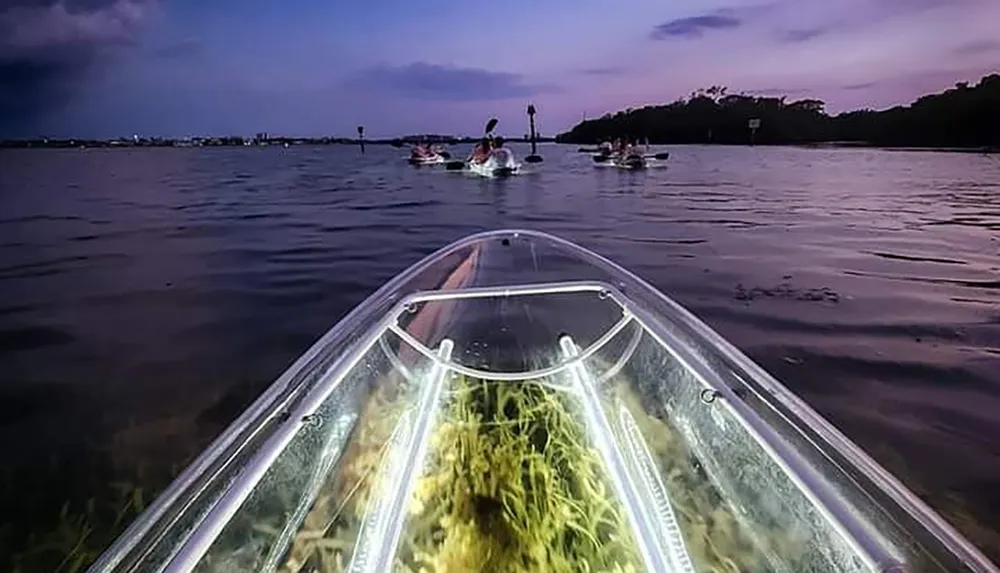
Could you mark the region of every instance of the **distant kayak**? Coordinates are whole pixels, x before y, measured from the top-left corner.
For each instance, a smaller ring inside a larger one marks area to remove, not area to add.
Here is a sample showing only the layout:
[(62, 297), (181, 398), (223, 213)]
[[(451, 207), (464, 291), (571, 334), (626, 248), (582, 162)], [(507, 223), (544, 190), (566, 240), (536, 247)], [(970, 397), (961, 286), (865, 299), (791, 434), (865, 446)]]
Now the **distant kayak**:
[(624, 156), (609, 154), (594, 154), (592, 156), (595, 166), (602, 167), (615, 167), (628, 170), (636, 170), (645, 169), (647, 165), (646, 159), (643, 155), (637, 154), (629, 154)]
[(426, 156), (411, 156), (406, 160), (412, 165), (420, 166), (425, 165), (435, 165), (445, 163), (445, 158), (438, 154)]
[(615, 159), (616, 166), (620, 168), (632, 170), (645, 169), (647, 165), (646, 159), (643, 155), (637, 154), (630, 154)]

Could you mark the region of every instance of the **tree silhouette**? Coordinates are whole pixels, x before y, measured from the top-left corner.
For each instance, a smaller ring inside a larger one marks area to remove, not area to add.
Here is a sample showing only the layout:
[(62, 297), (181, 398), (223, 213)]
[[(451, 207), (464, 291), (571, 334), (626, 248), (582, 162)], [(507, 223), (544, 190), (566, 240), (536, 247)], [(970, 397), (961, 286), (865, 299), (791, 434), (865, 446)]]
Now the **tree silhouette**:
[(908, 106), (898, 106), (884, 111), (862, 110), (828, 116), (823, 100), (805, 99), (789, 102), (786, 97), (766, 97), (729, 93), (725, 86), (713, 86), (695, 91), (687, 98), (668, 104), (626, 110), (583, 121), (556, 139), (562, 143), (593, 144), (618, 137), (648, 139), (652, 143), (709, 143), (745, 144), (750, 142), (749, 120), (758, 118), (761, 123), (755, 135), (755, 144), (796, 144), (838, 141), (890, 146), (983, 147), (1000, 146), (1000, 74), (985, 76), (974, 88), (964, 81), (940, 94), (923, 96)]

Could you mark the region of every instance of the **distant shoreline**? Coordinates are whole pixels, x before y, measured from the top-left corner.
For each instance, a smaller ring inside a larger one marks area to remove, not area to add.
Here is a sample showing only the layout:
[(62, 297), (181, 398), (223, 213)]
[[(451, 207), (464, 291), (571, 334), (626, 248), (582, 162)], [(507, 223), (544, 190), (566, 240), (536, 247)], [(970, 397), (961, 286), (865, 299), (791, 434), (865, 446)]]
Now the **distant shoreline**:
[[(169, 138), (126, 138), (104, 139), (54, 138), (18, 139), (0, 141), (0, 149), (56, 149), (79, 148), (137, 148), (146, 147), (169, 148), (213, 147), (247, 147), (345, 145), (360, 146), (361, 140), (353, 138), (322, 137), (318, 138), (282, 137), (270, 137), (266, 139), (245, 138), (236, 136), (217, 137)], [(363, 140), (364, 145), (388, 145), (398, 147), (410, 146), (422, 141), (444, 145), (471, 144), (479, 141), (480, 137), (459, 137), (433, 136), (427, 137), (407, 136), (402, 138), (387, 139)], [(535, 138), (538, 143), (555, 142), (555, 137)], [(512, 143), (530, 143), (526, 138), (511, 139)]]
[[(192, 143), (162, 140), (119, 143), (115, 140), (51, 140), (47, 142), (31, 140), (0, 141), (0, 149), (33, 149), (37, 150), (54, 149), (121, 149), (154, 148), (185, 149), (189, 148), (276, 147), (304, 147), (341, 145), (358, 147), (358, 140), (335, 140), (329, 141), (298, 138), (283, 139), (249, 143), (213, 142)], [(1000, 147), (922, 146), (890, 146), (861, 142), (842, 142), (788, 143), (775, 144), (767, 143), (753, 145), (725, 142), (700, 142), (652, 144), (661, 147), (691, 146), (750, 147), (773, 148), (777, 147), (815, 149), (879, 149), (889, 151), (910, 151), (960, 153), (982, 153), (989, 154), (1000, 153)], [(401, 146), (397, 140), (366, 140), (364, 145), (406, 147), (416, 142), (404, 141)], [(445, 142), (434, 142), (443, 145), (475, 144), (480, 138), (461, 138)], [(553, 137), (535, 140), (539, 143), (555, 143), (562, 146), (578, 147), (581, 152), (589, 148), (570, 143), (559, 143)], [(517, 139), (509, 142), (527, 144), (531, 142)]]

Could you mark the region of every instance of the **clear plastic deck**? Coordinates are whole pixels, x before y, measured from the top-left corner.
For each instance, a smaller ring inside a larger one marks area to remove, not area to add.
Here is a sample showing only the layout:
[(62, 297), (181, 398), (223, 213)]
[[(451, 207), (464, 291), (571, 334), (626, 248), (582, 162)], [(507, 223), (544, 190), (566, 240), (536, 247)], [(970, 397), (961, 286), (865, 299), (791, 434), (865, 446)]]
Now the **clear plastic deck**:
[(532, 571), (780, 571), (997, 571), (965, 539), (816, 413), (688, 312), (615, 264), (561, 239), (530, 231), (498, 231), (469, 237), (437, 252), (391, 281), (324, 336), (187, 469), (96, 563), (91, 571), (235, 572)]

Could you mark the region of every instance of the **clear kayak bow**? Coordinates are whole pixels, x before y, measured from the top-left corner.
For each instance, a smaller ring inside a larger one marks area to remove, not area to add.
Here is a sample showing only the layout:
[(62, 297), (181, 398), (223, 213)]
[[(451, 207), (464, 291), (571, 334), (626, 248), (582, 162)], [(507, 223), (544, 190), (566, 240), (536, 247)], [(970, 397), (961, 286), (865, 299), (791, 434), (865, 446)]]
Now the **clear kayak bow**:
[(433, 254), (385, 285), (326, 334), (213, 443), (102, 556), (91, 571), (219, 572), (550, 571), (666, 572), (997, 571), (971, 544), (825, 420), (690, 313), (614, 263), (566, 241), (532, 231), (498, 231), (468, 237)]

